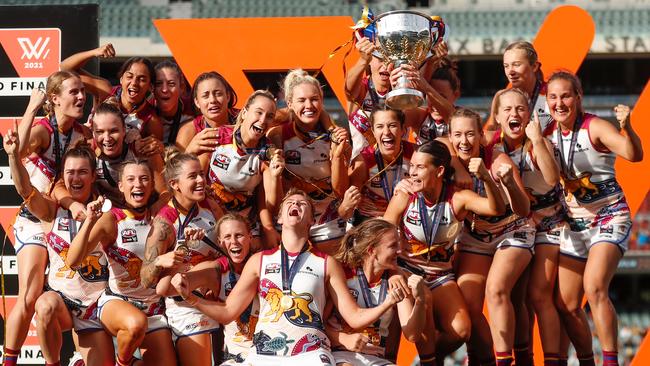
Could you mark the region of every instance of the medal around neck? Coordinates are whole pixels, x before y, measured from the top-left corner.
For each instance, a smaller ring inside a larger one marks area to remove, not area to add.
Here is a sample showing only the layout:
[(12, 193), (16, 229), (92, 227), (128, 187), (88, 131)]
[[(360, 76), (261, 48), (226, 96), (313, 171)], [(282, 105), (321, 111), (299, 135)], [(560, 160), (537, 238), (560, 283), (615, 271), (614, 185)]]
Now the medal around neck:
[(281, 308), (285, 310), (290, 309), (293, 305), (293, 298), (289, 294), (285, 294), (281, 297), (280, 302), (280, 304)]
[(112, 203), (110, 199), (105, 198), (101, 208), (101, 212), (104, 213), (105, 213), (109, 212), (112, 208)]

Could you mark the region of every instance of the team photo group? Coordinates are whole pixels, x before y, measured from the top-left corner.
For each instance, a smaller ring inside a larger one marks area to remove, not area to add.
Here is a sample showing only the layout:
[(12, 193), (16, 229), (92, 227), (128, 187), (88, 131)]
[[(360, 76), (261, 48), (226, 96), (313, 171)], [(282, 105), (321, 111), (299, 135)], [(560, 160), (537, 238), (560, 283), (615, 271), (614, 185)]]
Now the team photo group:
[[(33, 90), (24, 114), (2, 137), (16, 191), (24, 200), (13, 226), (20, 293), (6, 321), (3, 366), (15, 366), (33, 317), (46, 365), (60, 365), (64, 331), (72, 330), (75, 348), (85, 365), (301, 365), (394, 365), (400, 340), (416, 344), (420, 366), (445, 364), (445, 358), (466, 344), (468, 366), (532, 366), (533, 323), (537, 322), (545, 366), (566, 366), (571, 345), (581, 366), (595, 366), (592, 337), (600, 340), (602, 366), (618, 365), (617, 313), (608, 296), (610, 283), (627, 247), (633, 221), (614, 168), (617, 157), (636, 163), (643, 159), (642, 144), (631, 123), (628, 105), (611, 105), (617, 121), (606, 120), (583, 110), (581, 80), (565, 69), (543, 76), (536, 49), (526, 41), (511, 42), (502, 55), (503, 69), (510, 85), (494, 94), (487, 118), (456, 103), (463, 89), (444, 39), (441, 19), (425, 17), (433, 26), (424, 49), (409, 31), (395, 43), (396, 31), (383, 38), (379, 17), (376, 29), (358, 27), (352, 51), (359, 59), (344, 74), (348, 121), (335, 121), (324, 108), (322, 84), (312, 73), (295, 68), (283, 78), (280, 98), (266, 89), (238, 96), (225, 75), (207, 69), (189, 84), (173, 59), (155, 63), (141, 56), (126, 60), (118, 73), (118, 86), (83, 69), (88, 61), (119, 56), (119, 48), (109, 44), (69, 56), (47, 80), (46, 88)], [(416, 44), (412, 57), (404, 61), (399, 42)], [(582, 302), (586, 297), (595, 329), (593, 334)], [(92, 100), (90, 116), (83, 108)]]

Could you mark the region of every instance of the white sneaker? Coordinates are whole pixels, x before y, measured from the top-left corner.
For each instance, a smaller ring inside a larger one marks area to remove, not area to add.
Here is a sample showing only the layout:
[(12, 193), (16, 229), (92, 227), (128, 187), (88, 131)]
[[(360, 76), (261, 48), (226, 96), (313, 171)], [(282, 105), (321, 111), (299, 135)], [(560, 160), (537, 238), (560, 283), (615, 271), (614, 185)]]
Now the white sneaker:
[(84, 362), (83, 358), (79, 352), (75, 351), (69, 361), (68, 366), (85, 366), (85, 362)]

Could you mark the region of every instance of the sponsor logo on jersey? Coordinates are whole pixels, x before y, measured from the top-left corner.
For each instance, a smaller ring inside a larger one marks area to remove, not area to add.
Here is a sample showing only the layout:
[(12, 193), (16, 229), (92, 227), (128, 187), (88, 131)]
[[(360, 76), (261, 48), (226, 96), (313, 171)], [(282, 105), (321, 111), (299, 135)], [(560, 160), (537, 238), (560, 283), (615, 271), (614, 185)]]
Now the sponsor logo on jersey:
[(285, 160), (287, 164), (291, 164), (298, 165), (301, 163), (301, 155), (299, 151), (295, 150), (289, 150), (285, 151)]
[(70, 229), (70, 222), (68, 218), (60, 218), (59, 222), (58, 220), (57, 230), (60, 231), (69, 231)]
[(131, 243), (136, 242), (138, 241), (137, 234), (136, 230), (129, 228), (122, 230), (121, 235), (121, 239), (123, 243)]
[(265, 274), (274, 273), (280, 273), (280, 264), (278, 263), (269, 263), (271, 264), (267, 264), (265, 268)]
[(407, 213), (406, 217), (406, 221), (411, 224), (416, 225), (420, 225), (420, 216), (418, 211), (414, 210), (409, 210)]
[(217, 167), (222, 169), (227, 170), (230, 164), (231, 160), (228, 156), (222, 154), (218, 154), (214, 159), (213, 161), (213, 165), (217, 166)]

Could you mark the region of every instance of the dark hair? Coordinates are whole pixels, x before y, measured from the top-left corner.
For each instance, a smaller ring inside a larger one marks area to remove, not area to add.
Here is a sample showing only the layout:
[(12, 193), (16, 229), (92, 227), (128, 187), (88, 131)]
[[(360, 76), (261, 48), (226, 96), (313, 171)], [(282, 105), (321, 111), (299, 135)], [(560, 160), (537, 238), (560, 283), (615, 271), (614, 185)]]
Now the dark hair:
[(221, 82), (226, 88), (226, 92), (229, 96), (228, 109), (230, 113), (231, 113), (238, 100), (237, 95), (234, 89), (228, 81), (219, 73), (215, 71), (208, 71), (200, 74), (195, 80), (192, 87), (192, 94), (193, 98), (197, 98), (197, 88), (203, 81), (211, 79), (215, 79)]
[(422, 153), (428, 154), (431, 158), (432, 164), (436, 167), (444, 167), (444, 179), (450, 181), (454, 174), (454, 170), (451, 166), (451, 154), (449, 150), (445, 144), (437, 140), (433, 140), (425, 143), (417, 148), (416, 151)]
[(155, 65), (154, 70), (154, 71), (158, 71), (162, 69), (168, 68), (173, 70), (176, 71), (179, 76), (179, 79), (181, 79), (183, 74), (180, 68), (177, 63), (171, 60), (163, 60)]
[(482, 123), (480, 115), (476, 112), (468, 108), (460, 107), (455, 110), (452, 114), (449, 121), (449, 128), (451, 132), (453, 120), (457, 118), (469, 118), (475, 121), (477, 130), (480, 131), (482, 130)]
[(400, 123), (400, 127), (404, 127), (405, 122), (406, 118), (404, 112), (400, 110), (389, 108), (391, 107), (385, 106), (387, 107), (377, 107), (372, 110), (370, 116), (369, 115), (369, 120), (371, 128), (374, 127), (374, 122), (375, 118), (374, 117), (377, 112), (393, 112), (396, 116)]
[(524, 41), (517, 41), (508, 45), (504, 51), (504, 55), (508, 51), (516, 49), (523, 50), (525, 53), (526, 58), (531, 66), (535, 65), (536, 63), (540, 64), (536, 73), (536, 78), (541, 81), (544, 80), (543, 73), (541, 69), (541, 62), (539, 62), (538, 55), (534, 47), (530, 42)]
[(559, 70), (552, 73), (548, 80), (547, 85), (556, 80), (564, 80), (570, 82), (572, 87), (572, 90), (577, 97), (579, 97), (578, 104), (578, 108), (577, 108), (580, 113), (583, 113), (581, 99), (583, 95), (583, 90), (581, 82), (579, 78), (573, 73), (569, 71), (565, 70)]
[(368, 248), (377, 246), (382, 238), (388, 231), (397, 230), (396, 226), (391, 223), (380, 218), (374, 218), (366, 221), (348, 231), (343, 238), (335, 257), (339, 261), (350, 268), (356, 268), (362, 265), (365, 257), (368, 253)]
[(140, 63), (144, 64), (147, 68), (150, 78), (150, 82), (153, 86), (155, 83), (155, 72), (153, 64), (148, 58), (142, 57), (131, 57), (124, 62), (120, 68), (118, 72), (118, 78), (121, 78), (125, 72), (127, 72), (133, 64)]
[(122, 126), (126, 125), (125, 124), (124, 117), (120, 109), (116, 103), (114, 99), (110, 98), (97, 106), (94, 111), (94, 115), (109, 114), (115, 115), (122, 122)]
[(237, 115), (234, 130), (238, 130), (240, 128), (243, 121), (243, 113), (248, 110), (251, 104), (259, 97), (264, 97), (268, 99), (273, 102), (277, 109), (276, 100), (271, 92), (267, 90), (256, 90), (249, 96), (244, 105)]
[(66, 162), (68, 158), (82, 158), (88, 160), (89, 164), (91, 168), (91, 172), (94, 174), (96, 170), (97, 165), (96, 158), (95, 154), (91, 147), (84, 139), (80, 139), (75, 142), (63, 155), (60, 169), (63, 170)]
[(442, 61), (442, 65), (436, 69), (431, 78), (431, 80), (441, 80), (449, 82), (451, 88), (454, 93), (460, 91), (460, 86), (461, 86), (459, 77), (457, 75), (457, 63), (445, 57)]

